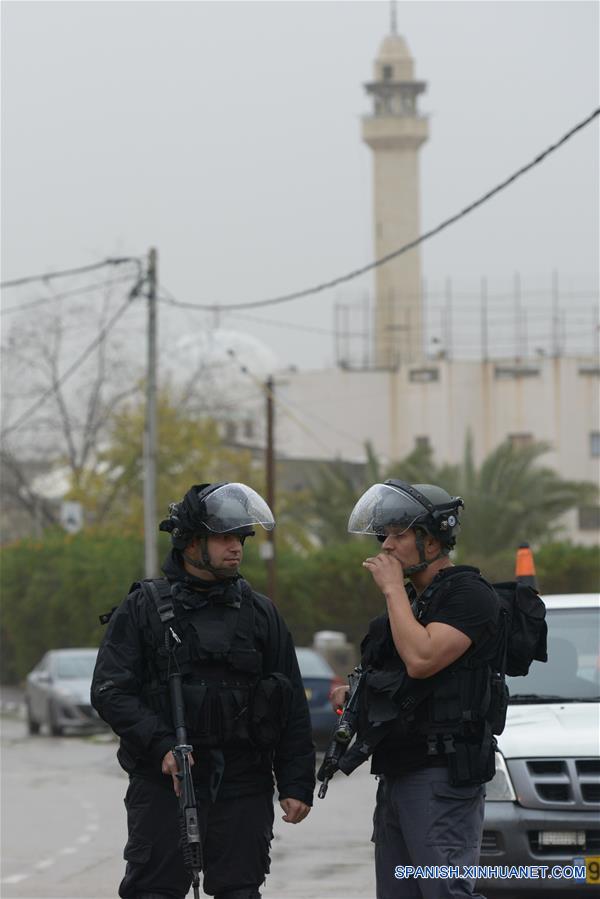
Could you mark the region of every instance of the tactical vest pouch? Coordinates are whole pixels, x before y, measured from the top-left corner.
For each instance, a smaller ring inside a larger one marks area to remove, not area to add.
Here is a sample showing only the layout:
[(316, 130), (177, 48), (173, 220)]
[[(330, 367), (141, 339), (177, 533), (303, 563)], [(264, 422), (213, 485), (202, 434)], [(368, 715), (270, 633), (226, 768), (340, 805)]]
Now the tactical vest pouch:
[(509, 690), (503, 677), (497, 672), (493, 672), (490, 681), (490, 701), (488, 711), (486, 717), (493, 733), (498, 735), (502, 733), (504, 729), (506, 720), (509, 696)]
[(247, 674), (254, 675), (258, 677), (261, 673), (262, 667), (262, 657), (260, 653), (253, 649), (246, 650), (237, 648), (231, 651), (228, 656), (228, 660), (230, 664), (235, 670)]
[(274, 673), (259, 680), (255, 690), (252, 712), (251, 725), (251, 735), (253, 743), (260, 748), (272, 748), (277, 744), (287, 724), (292, 701), (293, 689), (290, 680), (282, 674)]
[(235, 744), (246, 743), (250, 742), (249, 717), (249, 708), (251, 700), (251, 690), (246, 686), (231, 686), (227, 689), (222, 689), (217, 694), (223, 739), (221, 745), (227, 746)]
[(460, 686), (462, 686), (462, 679), (458, 677), (457, 672), (453, 671), (448, 673), (445, 679), (441, 680), (431, 697), (429, 702), (430, 718), (428, 724), (433, 725), (433, 731), (437, 725), (442, 725), (446, 728), (460, 725), (463, 720), (463, 707), (468, 708), (468, 705), (464, 706), (461, 702)]
[(218, 745), (211, 741), (212, 729), (216, 720), (216, 716), (213, 711), (213, 703), (209, 697), (209, 688), (206, 684), (182, 682), (182, 688), (185, 711), (185, 721), (190, 741), (198, 745), (209, 746)]
[(251, 690), (247, 685), (228, 682), (202, 683), (184, 683), (182, 685), (186, 717), (186, 724), (191, 742), (195, 745), (211, 748), (237, 745), (249, 742), (249, 710)]
[(448, 752), (447, 757), (449, 783), (453, 786), (464, 786), (484, 783), (492, 779), (495, 773), (495, 757), (496, 741), (492, 738), (488, 745), (482, 748), (482, 744), (455, 741), (453, 745), (453, 751)]
[(405, 671), (399, 669), (395, 670), (374, 670), (366, 672), (364, 693), (361, 699), (361, 711), (369, 725), (377, 722), (383, 723), (396, 720), (399, 713), (399, 702), (398, 698), (407, 679)]

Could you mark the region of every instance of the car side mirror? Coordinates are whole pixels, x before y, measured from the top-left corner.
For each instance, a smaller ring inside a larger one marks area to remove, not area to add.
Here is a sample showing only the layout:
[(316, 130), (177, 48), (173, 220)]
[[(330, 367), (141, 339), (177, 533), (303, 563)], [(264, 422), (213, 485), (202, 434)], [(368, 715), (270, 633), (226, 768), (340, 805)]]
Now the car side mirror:
[(37, 679), (39, 683), (43, 683), (50, 684), (52, 683), (52, 677), (49, 672), (38, 672)]

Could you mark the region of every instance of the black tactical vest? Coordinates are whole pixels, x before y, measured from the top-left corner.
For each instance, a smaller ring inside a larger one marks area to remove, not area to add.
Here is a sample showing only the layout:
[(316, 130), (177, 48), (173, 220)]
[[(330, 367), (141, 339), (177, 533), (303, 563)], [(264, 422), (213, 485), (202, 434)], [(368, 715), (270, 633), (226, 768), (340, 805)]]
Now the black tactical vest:
[[(447, 757), (450, 782), (455, 785), (482, 783), (494, 775), (494, 753), (496, 742), (492, 735), (492, 724), (490, 720), (492, 671), (489, 663), (472, 660), (471, 648), (458, 660), (432, 677), (415, 681), (407, 677), (404, 663), (395, 649), (388, 616), (385, 614), (372, 621), (362, 647), (362, 666), (374, 669), (374, 681), (395, 678), (397, 703), (412, 684), (419, 684), (420, 698), (410, 715), (399, 713), (389, 733), (399, 739), (408, 732), (423, 734), (426, 739), (428, 755), (433, 757), (443, 755)], [(430, 602), (444, 581), (430, 585), (419, 601), (413, 600), (413, 613), (425, 624), (431, 611)], [(368, 689), (364, 694), (367, 707), (370, 701)], [(368, 717), (374, 722), (372, 708)]]
[(171, 718), (168, 681), (170, 671), (177, 670), (181, 673), (186, 727), (191, 745), (212, 748), (251, 744), (265, 748), (274, 746), (287, 719), (291, 690), (289, 680), (279, 673), (263, 677), (263, 658), (256, 646), (255, 610), (251, 589), (243, 579), (236, 580), (215, 600), (187, 590), (180, 584), (171, 585), (166, 579), (157, 579), (152, 582), (157, 589), (162, 606), (153, 598), (146, 582), (139, 584), (146, 597), (146, 618), (143, 629), (146, 672), (142, 701), (170, 722)]

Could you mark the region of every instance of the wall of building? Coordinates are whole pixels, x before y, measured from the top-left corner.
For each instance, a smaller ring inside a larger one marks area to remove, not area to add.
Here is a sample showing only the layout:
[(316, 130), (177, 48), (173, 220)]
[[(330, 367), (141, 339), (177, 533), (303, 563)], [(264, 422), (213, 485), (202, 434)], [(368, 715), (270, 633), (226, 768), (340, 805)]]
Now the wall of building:
[[(402, 458), (414, 449), (417, 440), (429, 440), (437, 461), (454, 463), (462, 460), (467, 432), (472, 434), (476, 464), (508, 437), (517, 442), (546, 440), (551, 448), (543, 461), (566, 478), (599, 482), (600, 442), (599, 400), (600, 368), (594, 359), (565, 357), (520, 363), (503, 360), (483, 362), (442, 360), (417, 366), (402, 366), (396, 371), (346, 371), (341, 369), (286, 374), (286, 383), (277, 389), (281, 400), (277, 422), (276, 444), (279, 457), (359, 461), (364, 459), (364, 442), (370, 440), (377, 454), (387, 461)], [(597, 543), (600, 532), (595, 528), (581, 530), (572, 514), (569, 518), (569, 535), (578, 542)]]

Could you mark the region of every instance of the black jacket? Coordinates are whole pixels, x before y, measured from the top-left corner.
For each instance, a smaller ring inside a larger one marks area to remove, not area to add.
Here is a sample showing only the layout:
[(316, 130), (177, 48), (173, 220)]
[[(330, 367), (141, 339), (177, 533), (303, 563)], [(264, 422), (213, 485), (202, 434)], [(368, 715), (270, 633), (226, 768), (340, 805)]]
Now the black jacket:
[[(143, 703), (142, 696), (148, 677), (149, 615), (157, 615), (143, 591), (138, 588), (129, 594), (111, 616), (107, 632), (100, 648), (92, 684), (91, 703), (120, 738), (119, 761), (128, 772), (144, 777), (161, 778), (161, 760), (176, 742), (172, 723)], [(289, 678), (293, 689), (293, 700), (287, 724), (274, 751), (254, 748), (233, 747), (224, 749), (225, 767), (219, 799), (271, 790), (275, 773), (280, 798), (293, 798), (311, 804), (314, 787), (315, 756), (308, 707), (291, 636), (284, 621), (271, 601), (251, 588), (244, 593), (254, 604), (254, 641), (263, 658), (263, 674), (280, 673)], [(166, 578), (181, 591), (174, 596), (175, 612), (180, 597), (200, 608), (209, 604), (217, 606), (225, 600), (230, 581), (209, 584), (186, 573), (177, 550), (172, 550), (163, 567)], [(192, 772), (201, 789), (208, 784), (210, 770), (207, 753), (200, 748), (194, 752), (195, 764)]]

